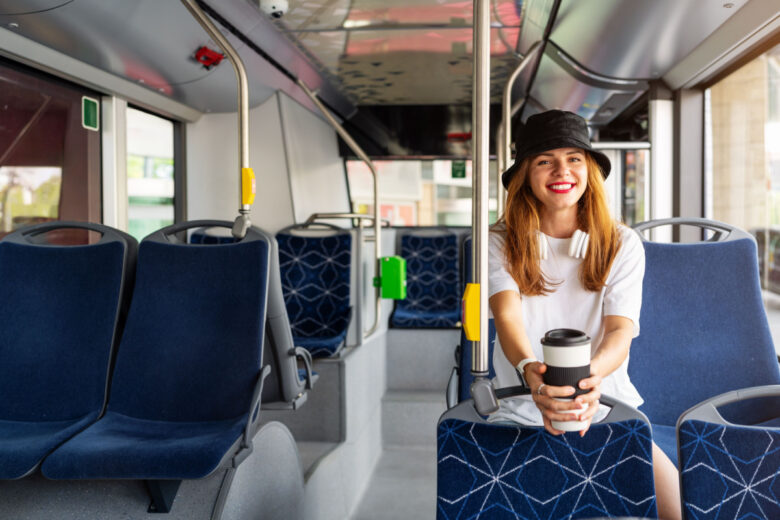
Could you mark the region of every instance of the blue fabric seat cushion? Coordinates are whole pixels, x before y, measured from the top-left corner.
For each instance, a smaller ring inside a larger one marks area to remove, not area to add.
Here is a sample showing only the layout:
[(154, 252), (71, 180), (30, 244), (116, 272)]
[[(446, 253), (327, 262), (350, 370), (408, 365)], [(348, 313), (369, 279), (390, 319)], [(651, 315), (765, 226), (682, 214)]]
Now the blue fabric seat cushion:
[[(676, 430), (675, 426), (652, 424), (653, 440), (656, 444), (670, 459), (675, 466), (679, 468)], [(780, 418), (776, 418), (756, 425), (757, 426), (772, 428), (780, 428)]]
[(680, 445), (682, 496), (686, 518), (758, 518), (775, 519), (780, 518), (780, 502), (778, 498), (780, 479), (778, 472), (780, 465), (780, 431), (765, 430), (741, 426), (728, 426), (694, 420), (683, 422), (680, 427)]
[(452, 328), (456, 327), (460, 321), (460, 309), (456, 308), (447, 310), (434, 310), (430, 311), (414, 310), (398, 306), (394, 311), (391, 318), (391, 323), (393, 327), (402, 328)]
[[(337, 336), (348, 329), (351, 316), (350, 295), (351, 255), (351, 234), (345, 233), (322, 237), (306, 237), (279, 232), (277, 239), (279, 249), (280, 273), (286, 308), (294, 337), (330, 337)], [(324, 354), (331, 355), (334, 351), (332, 346), (321, 347), (332, 352)]]
[(0, 245), (0, 419), (10, 421), (68, 421), (100, 411), (104, 403), (107, 377), (120, 297), (125, 247), (118, 242), (81, 246), (26, 246), (2, 241)]
[(679, 467), (678, 458), (676, 432), (676, 427), (674, 426), (656, 424), (652, 424), (652, 428), (653, 440), (658, 447), (665, 453), (676, 467)]
[(132, 300), (115, 365), (108, 410), (126, 416), (173, 424), (202, 421), (206, 424), (231, 420), (249, 412), (253, 390), (261, 368), (267, 292), (268, 244), (260, 240), (206, 247), (161, 243), (145, 240), (140, 246)]
[[(755, 243), (748, 239), (729, 242), (684, 244), (645, 243), (646, 265), (642, 295), (641, 334), (632, 340), (628, 370), (631, 381), (645, 400), (642, 410), (653, 423), (673, 425), (685, 410), (715, 395), (745, 387), (780, 383), (780, 372), (761, 296)], [(749, 366), (750, 370), (732, 370), (736, 366)]]
[(459, 263), (457, 241), (457, 237), (453, 232), (437, 236), (428, 236), (408, 234), (401, 237), (401, 256), (407, 261), (407, 299), (397, 301), (390, 323), (393, 327), (406, 328), (455, 328), (460, 320), (461, 290), (459, 278)]
[(192, 479), (205, 477), (215, 470), (224, 456), (243, 433), (246, 415), (232, 419), (205, 422), (176, 422), (138, 419), (109, 411), (104, 417), (53, 452), (44, 462), (41, 469), (44, 476), (53, 479)]
[(437, 519), (442, 520), (477, 518), (598, 518), (610, 516), (644, 517), (653, 518), (657, 516), (651, 458), (650, 430), (647, 424), (638, 420), (593, 425), (583, 438), (576, 432), (553, 437), (541, 428), (512, 425), (474, 423), (455, 419), (446, 419), (438, 426)]
[(59, 445), (83, 429), (97, 418), (97, 411), (81, 418), (68, 421), (10, 421), (0, 420), (0, 479), (15, 479), (23, 477), (38, 466), (41, 460)]
[(769, 428), (780, 428), (780, 417), (778, 417), (761, 423), (756, 426), (759, 426)]
[(314, 358), (332, 357), (336, 355), (344, 344), (346, 337), (347, 329), (338, 334), (333, 336), (323, 336), (319, 337), (313, 336), (309, 337), (293, 336), (294, 345), (307, 349)]

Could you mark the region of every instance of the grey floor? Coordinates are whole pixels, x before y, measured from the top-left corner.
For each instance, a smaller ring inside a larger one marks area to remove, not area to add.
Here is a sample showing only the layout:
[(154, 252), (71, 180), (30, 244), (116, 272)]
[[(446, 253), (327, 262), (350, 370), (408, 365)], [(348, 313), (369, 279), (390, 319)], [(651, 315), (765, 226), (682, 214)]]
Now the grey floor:
[(459, 339), (459, 330), (412, 330), (390, 329), (387, 338), (387, 390), (382, 403), (382, 425), (383, 451), (361, 500), (351, 516), (351, 520), (430, 520), (436, 518), (436, 426), (439, 418), (446, 409), (445, 391), (454, 360), (454, 348)]
[(388, 448), (384, 450), (364, 496), (351, 520), (430, 520), (436, 517), (436, 454), (435, 445), (430, 448)]

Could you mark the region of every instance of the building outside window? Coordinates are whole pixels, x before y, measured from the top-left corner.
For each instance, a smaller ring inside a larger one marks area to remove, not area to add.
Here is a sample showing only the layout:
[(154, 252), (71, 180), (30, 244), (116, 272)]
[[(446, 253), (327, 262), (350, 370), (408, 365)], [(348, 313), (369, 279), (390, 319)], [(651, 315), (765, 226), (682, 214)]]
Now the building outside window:
[(174, 130), (172, 121), (132, 108), (127, 109), (127, 148), (128, 232), (140, 241), (145, 236), (161, 228), (174, 223)]
[[(472, 169), (470, 160), (418, 160), (374, 161), (379, 177), (381, 202), (380, 215), (396, 226), (471, 226), (472, 188)], [(346, 163), (352, 208), (356, 213), (373, 214), (373, 181), (369, 170), (363, 162), (351, 160)], [(496, 162), (489, 162), (489, 223), (496, 221)]]
[[(780, 46), (776, 46), (743, 66), (711, 87), (705, 94), (705, 200), (708, 217), (728, 223), (750, 231), (757, 239), (761, 282), (764, 292), (764, 301), (773, 337), (780, 338)], [(775, 341), (780, 357), (780, 342)]]

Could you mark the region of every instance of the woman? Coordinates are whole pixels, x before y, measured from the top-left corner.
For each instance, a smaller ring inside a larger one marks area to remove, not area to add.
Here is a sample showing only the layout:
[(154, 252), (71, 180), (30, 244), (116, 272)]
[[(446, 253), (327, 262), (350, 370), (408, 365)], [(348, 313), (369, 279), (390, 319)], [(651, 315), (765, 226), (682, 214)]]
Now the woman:
[[(491, 420), (541, 424), (553, 435), (564, 433), (554, 428), (551, 421), (600, 420), (608, 410), (599, 410), (598, 400), (602, 392), (637, 407), (644, 402), (628, 378), (627, 367), (631, 339), (639, 334), (639, 317), (645, 252), (637, 235), (630, 229), (615, 222), (609, 214), (603, 181), (610, 172), (609, 158), (591, 147), (585, 120), (570, 112), (553, 110), (532, 116), (516, 135), (516, 163), (501, 176), (508, 193), (506, 212), (492, 230), (489, 243), (489, 302), (500, 346), (493, 351), (497, 387), (516, 386), (522, 377), (533, 394), (503, 401)], [(540, 341), (546, 331), (558, 328), (580, 329), (592, 338), (591, 377), (579, 381), (579, 387), (588, 392), (567, 402), (554, 399), (573, 396), (575, 388), (545, 385), (542, 378), (545, 372)], [(666, 519), (681, 518), (677, 470), (666, 455), (653, 443), (653, 458), (659, 516)]]

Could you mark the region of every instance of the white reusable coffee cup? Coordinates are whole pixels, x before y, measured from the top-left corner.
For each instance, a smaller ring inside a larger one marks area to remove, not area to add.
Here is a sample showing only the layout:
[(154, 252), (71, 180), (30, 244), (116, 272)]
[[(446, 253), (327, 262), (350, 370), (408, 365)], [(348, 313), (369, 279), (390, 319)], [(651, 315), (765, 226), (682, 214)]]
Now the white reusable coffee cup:
[[(547, 370), (543, 376), (544, 383), (553, 386), (572, 386), (575, 390), (575, 394), (569, 398), (555, 398), (562, 401), (570, 401), (578, 395), (588, 393), (578, 387), (579, 380), (590, 377), (591, 340), (584, 332), (573, 329), (554, 329), (547, 332), (541, 342), (543, 349), (544, 362), (547, 366)], [(551, 421), (552, 427), (564, 431), (581, 431), (587, 426), (587, 421)]]

